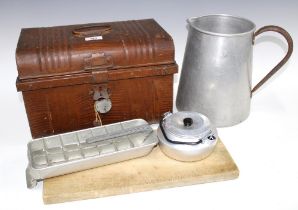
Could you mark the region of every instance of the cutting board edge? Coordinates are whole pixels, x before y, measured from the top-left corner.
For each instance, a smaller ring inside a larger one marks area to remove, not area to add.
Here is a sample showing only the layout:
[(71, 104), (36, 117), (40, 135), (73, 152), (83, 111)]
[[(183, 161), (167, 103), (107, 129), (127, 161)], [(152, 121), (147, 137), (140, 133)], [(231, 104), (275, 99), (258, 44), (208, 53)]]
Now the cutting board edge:
[[(225, 181), (233, 180), (239, 178), (239, 171), (237, 166), (235, 163), (235, 169), (227, 172), (223, 174), (218, 174), (216, 177), (213, 173), (212, 180), (208, 179), (209, 176), (204, 177), (200, 177), (200, 181), (195, 179), (197, 177), (191, 177), (188, 179), (183, 180), (183, 183), (181, 183), (181, 180), (175, 180), (175, 182), (167, 182), (157, 183), (153, 185), (150, 183), (142, 185), (137, 186), (135, 185), (133, 190), (129, 190), (129, 186), (122, 191), (116, 194), (111, 192), (104, 194), (98, 194), (98, 191), (94, 190), (84, 192), (85, 196), (80, 192), (72, 194), (72, 198), (66, 193), (63, 197), (63, 194), (60, 194), (59, 197), (46, 195), (43, 192), (43, 200), (44, 204), (52, 204), (69, 202), (74, 201), (85, 200), (97, 198), (101, 198), (111, 196), (115, 196), (120, 195), (137, 193), (157, 190), (162, 189), (181, 187), (207, 183)], [(91, 193), (94, 193), (94, 195), (90, 196)], [(73, 195), (78, 194), (77, 197)]]

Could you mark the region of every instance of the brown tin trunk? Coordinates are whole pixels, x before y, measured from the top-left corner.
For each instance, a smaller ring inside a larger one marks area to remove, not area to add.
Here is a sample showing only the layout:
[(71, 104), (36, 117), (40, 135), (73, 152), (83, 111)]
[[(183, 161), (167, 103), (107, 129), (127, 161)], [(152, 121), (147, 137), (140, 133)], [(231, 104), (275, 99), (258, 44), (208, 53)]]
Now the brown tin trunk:
[(173, 91), (173, 74), (177, 72), (177, 66), (174, 59), (174, 47), (172, 39), (153, 19), (142, 20), (63, 26), (43, 28), (34, 28), (22, 29), (16, 52), (16, 60), (19, 74), (16, 83), (18, 91), (22, 91), (32, 136), (34, 138), (91, 127), (96, 117), (94, 107), (95, 100), (100, 100), (95, 94), (101, 95), (103, 91), (107, 91), (112, 107), (110, 111), (100, 114), (103, 124), (111, 123), (136, 118), (142, 118), (150, 122), (157, 122), (163, 112), (172, 111)]

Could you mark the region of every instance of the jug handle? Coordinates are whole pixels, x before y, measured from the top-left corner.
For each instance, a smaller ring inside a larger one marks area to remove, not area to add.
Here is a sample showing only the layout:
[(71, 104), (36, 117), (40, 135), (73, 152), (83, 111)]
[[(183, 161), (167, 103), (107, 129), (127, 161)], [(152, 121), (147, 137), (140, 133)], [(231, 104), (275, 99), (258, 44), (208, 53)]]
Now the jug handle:
[(273, 76), (288, 60), (290, 57), (293, 51), (293, 41), (289, 33), (284, 29), (278, 26), (270, 25), (269, 25), (261, 28), (255, 32), (253, 38), (253, 43), (255, 38), (255, 37), (262, 33), (270, 31), (276, 32), (282, 35), (286, 40), (288, 44), (288, 50), (286, 54), (282, 60), (256, 85), (253, 88), (251, 92), (252, 95), (256, 90), (257, 90)]

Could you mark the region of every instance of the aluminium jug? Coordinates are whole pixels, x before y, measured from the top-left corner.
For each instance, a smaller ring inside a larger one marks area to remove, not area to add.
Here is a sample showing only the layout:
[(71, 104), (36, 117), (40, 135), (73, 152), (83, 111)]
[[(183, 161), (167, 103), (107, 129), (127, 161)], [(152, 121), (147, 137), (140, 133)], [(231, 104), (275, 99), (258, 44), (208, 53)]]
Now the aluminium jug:
[[(189, 31), (177, 96), (176, 106), (179, 111), (194, 111), (199, 112), (207, 116), (215, 127), (223, 127), (235, 125), (243, 121), (248, 117), (250, 110), (251, 95), (285, 64), (291, 55), (293, 50), (293, 42), (291, 37), (287, 31), (280, 27), (271, 25), (263, 27), (255, 32), (255, 24), (249, 20), (240, 17), (236, 17), (228, 15), (209, 15), (191, 18), (187, 19)], [(274, 31), (284, 36), (288, 43), (288, 51), (285, 57), (253, 88), (251, 84), (252, 72), (252, 55), (254, 40), (255, 36), (267, 31)]]

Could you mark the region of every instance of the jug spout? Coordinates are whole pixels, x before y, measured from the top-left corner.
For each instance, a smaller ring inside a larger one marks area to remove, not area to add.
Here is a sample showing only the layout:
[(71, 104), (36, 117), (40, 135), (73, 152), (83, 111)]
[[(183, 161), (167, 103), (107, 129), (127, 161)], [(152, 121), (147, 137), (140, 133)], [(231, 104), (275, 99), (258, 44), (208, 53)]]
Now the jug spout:
[(192, 17), (187, 19), (186, 21), (189, 25), (189, 26), (197, 31), (207, 34), (211, 35), (222, 36), (239, 36), (244, 35), (251, 34), (255, 31), (256, 27), (254, 23), (251, 21), (247, 19), (240, 17), (233, 16), (225, 14), (213, 14), (215, 15), (210, 15), (198, 17)]

